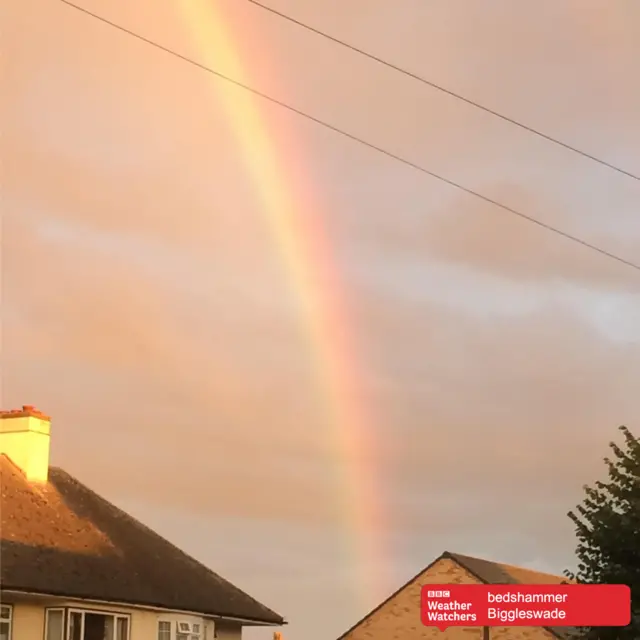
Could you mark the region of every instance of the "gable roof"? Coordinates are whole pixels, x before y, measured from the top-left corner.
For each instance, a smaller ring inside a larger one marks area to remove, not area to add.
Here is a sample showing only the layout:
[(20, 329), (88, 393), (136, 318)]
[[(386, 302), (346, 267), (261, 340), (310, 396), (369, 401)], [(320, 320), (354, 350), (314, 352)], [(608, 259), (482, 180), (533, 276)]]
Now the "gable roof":
[(50, 468), (48, 484), (38, 485), (28, 482), (21, 471), (4, 455), (0, 455), (0, 485), (2, 491), (0, 509), (0, 584), (2, 589), (67, 597), (107, 601), (238, 618), (259, 624), (285, 625), (283, 618), (189, 556), (147, 527), (107, 501), (59, 468)]
[(447, 557), (453, 560), (481, 581), (487, 584), (569, 584), (572, 582), (568, 578), (511, 565), (487, 560), (456, 553), (445, 552), (440, 558)]
[[(567, 578), (510, 565), (456, 553), (446, 551), (410, 579), (379, 605), (340, 636), (337, 640), (343, 640), (350, 633), (417, 580), (437, 563), (446, 559), (452, 560), (480, 582), (486, 584), (568, 584), (573, 582)], [(552, 635), (560, 640), (570, 640), (575, 632), (573, 628), (559, 627), (545, 627)]]

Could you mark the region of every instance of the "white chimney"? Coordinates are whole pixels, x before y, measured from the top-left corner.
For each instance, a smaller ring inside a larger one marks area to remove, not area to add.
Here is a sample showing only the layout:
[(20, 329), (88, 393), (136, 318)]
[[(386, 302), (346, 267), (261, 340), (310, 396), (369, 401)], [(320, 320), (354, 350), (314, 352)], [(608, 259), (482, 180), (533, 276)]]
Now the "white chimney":
[(26, 405), (19, 409), (4, 411), (0, 411), (0, 454), (6, 454), (16, 466), (22, 470), (28, 480), (35, 483), (46, 483), (48, 479), (50, 444), (50, 418), (31, 406)]

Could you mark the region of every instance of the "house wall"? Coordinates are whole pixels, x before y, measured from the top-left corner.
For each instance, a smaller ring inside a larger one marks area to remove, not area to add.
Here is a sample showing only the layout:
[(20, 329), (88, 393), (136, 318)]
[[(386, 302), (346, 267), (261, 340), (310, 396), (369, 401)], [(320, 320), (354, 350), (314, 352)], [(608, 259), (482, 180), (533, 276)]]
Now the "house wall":
[[(388, 602), (372, 614), (344, 637), (343, 640), (425, 640), (429, 639), (440, 640), (483, 640), (483, 629), (479, 627), (453, 627), (442, 632), (434, 627), (426, 627), (421, 623), (420, 614), (421, 587), (426, 584), (477, 584), (478, 580), (452, 560), (444, 558), (434, 564)], [(491, 631), (490, 640), (551, 640), (555, 637), (546, 630), (538, 627), (493, 627)]]
[(187, 620), (201, 623), (205, 632), (201, 640), (241, 640), (242, 630), (240, 624), (226, 623), (219, 624), (217, 628), (217, 637), (213, 636), (216, 626), (212, 620), (181, 614), (168, 613), (108, 605), (99, 605), (67, 600), (51, 600), (44, 604), (40, 603), (34, 604), (21, 601), (13, 603), (12, 640), (44, 640), (45, 612), (45, 607), (62, 607), (120, 614), (126, 614), (130, 616), (130, 640), (157, 640), (157, 624), (159, 620)]
[(44, 636), (44, 606), (21, 603), (19, 604), (14, 604), (12, 608), (12, 625), (11, 630), (12, 636), (12, 640), (43, 640)]

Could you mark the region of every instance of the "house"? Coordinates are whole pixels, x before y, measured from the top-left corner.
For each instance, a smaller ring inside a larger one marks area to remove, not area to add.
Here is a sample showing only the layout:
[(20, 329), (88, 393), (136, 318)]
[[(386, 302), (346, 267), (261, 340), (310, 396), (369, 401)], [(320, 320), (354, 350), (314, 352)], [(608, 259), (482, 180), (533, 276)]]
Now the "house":
[(566, 578), (450, 552), (445, 552), (341, 636), (338, 640), (424, 640), (428, 639), (449, 640), (567, 640), (572, 637), (574, 630), (566, 628), (521, 627), (494, 627), (490, 628), (474, 627), (451, 627), (443, 632), (434, 627), (423, 626), (420, 614), (421, 587), (426, 584), (557, 584), (569, 582)]
[(283, 626), (283, 618), (186, 554), (150, 529), (103, 498), (61, 469), (49, 466), (50, 419), (29, 405), (19, 410), (0, 412), (0, 483), (2, 493), (0, 507), (0, 640), (213, 640), (240, 640), (243, 626)]

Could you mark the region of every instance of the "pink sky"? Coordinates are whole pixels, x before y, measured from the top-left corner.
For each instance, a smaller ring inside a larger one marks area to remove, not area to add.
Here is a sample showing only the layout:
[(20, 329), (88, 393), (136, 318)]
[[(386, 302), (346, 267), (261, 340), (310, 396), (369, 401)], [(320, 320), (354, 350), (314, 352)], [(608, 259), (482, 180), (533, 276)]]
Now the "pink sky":
[[(329, 231), (334, 261), (359, 343), (359, 383), (374, 417), (369, 436), (384, 453), (376, 471), (387, 521), (378, 533), (389, 551), (376, 567), (363, 568), (344, 551), (353, 532), (339, 507), (343, 472), (335, 455), (298, 309), (264, 224), (260, 203), (220, 102), (221, 91), (240, 104), (250, 98), (201, 72), (90, 19), (54, 0), (23, 0), (2, 5), (4, 63), (3, 104), (3, 408), (32, 403), (54, 417), (52, 460), (290, 619), (284, 638), (312, 640), (336, 637), (375, 604), (364, 583), (369, 570), (390, 573), (389, 592), (446, 548), (558, 572), (572, 562), (572, 529), (565, 514), (602, 470), (601, 459), (619, 424), (640, 428), (640, 275), (265, 103), (263, 113), (279, 154), (298, 159), (288, 178), (312, 184), (323, 206), (316, 214)], [(536, 3), (397, 0), (334, 2), (270, 0), (270, 5), (639, 175), (640, 169), (640, 5), (634, 0), (540, 0)], [(259, 88), (434, 171), (636, 262), (640, 259), (640, 183), (545, 142), (298, 29), (240, 0), (218, 0), (236, 31), (247, 35), (239, 44)], [(221, 52), (196, 46), (179, 6), (205, 0), (82, 0), (82, 5), (190, 56), (216, 62)], [(257, 631), (249, 640), (267, 640), (271, 633)]]

